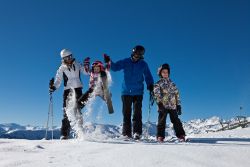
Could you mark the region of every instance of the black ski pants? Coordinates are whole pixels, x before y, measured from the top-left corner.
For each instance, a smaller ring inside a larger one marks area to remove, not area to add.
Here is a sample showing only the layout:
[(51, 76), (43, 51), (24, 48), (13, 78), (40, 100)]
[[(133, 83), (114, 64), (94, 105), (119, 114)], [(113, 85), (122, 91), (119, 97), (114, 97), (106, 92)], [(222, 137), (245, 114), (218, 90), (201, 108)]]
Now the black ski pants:
[(85, 107), (86, 104), (89, 99), (90, 96), (93, 91), (93, 88), (89, 88), (85, 93), (80, 96), (80, 98), (78, 98), (78, 104), (81, 109)]
[(137, 132), (140, 136), (142, 133), (142, 104), (143, 96), (141, 95), (133, 95), (135, 96), (127, 95), (122, 95), (122, 101), (123, 105), (122, 109), (123, 117), (123, 127), (122, 132), (123, 136), (133, 137), (132, 136), (131, 124), (132, 106), (133, 103), (133, 116), (132, 120), (133, 124), (133, 134)]
[[(67, 116), (65, 108), (66, 108), (67, 104), (67, 99), (69, 94), (71, 90), (69, 89), (65, 90), (64, 89), (63, 98), (63, 116), (61, 130), (61, 135), (67, 137), (69, 137), (70, 133), (70, 123)], [(75, 89), (76, 97), (76, 101), (80, 96), (81, 98), (82, 92), (82, 88), (75, 88), (74, 91)]]
[(169, 112), (171, 123), (172, 121), (173, 127), (177, 137), (179, 137), (183, 135), (185, 136), (185, 132), (183, 128), (182, 124), (179, 118), (178, 119), (178, 115), (176, 111), (177, 110), (169, 110), (165, 109), (167, 110), (158, 110), (159, 115), (158, 116), (157, 133), (157, 137), (161, 137), (165, 138), (165, 134), (166, 122), (167, 115)]

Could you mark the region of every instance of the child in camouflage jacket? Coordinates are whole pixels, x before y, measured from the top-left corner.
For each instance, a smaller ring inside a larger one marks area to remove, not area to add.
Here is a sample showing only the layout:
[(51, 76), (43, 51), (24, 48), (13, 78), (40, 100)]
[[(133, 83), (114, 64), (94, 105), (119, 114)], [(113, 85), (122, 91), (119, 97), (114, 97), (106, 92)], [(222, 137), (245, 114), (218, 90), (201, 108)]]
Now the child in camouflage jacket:
[(164, 141), (165, 135), (165, 131), (167, 114), (169, 113), (170, 115), (170, 119), (173, 124), (173, 127), (175, 131), (176, 135), (180, 141), (185, 141), (185, 132), (183, 128), (182, 124), (179, 118), (178, 119), (178, 115), (181, 115), (181, 103), (179, 95), (179, 92), (176, 86), (171, 80), (169, 77), (170, 73), (170, 68), (168, 64), (163, 64), (158, 70), (158, 74), (160, 78), (160, 79), (154, 86), (154, 96), (156, 100), (158, 106), (158, 110), (159, 116), (158, 114), (157, 135), (157, 140), (161, 142)]

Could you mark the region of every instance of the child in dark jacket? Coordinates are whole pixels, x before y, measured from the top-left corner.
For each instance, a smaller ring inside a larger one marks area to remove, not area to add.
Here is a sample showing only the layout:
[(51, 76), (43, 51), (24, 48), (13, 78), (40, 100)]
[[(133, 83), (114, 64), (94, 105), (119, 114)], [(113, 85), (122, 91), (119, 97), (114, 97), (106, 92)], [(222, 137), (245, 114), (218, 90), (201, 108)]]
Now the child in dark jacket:
[(179, 95), (179, 92), (176, 86), (171, 80), (169, 77), (170, 73), (170, 68), (168, 64), (163, 64), (158, 70), (158, 74), (160, 78), (160, 79), (154, 86), (154, 95), (158, 106), (158, 110), (159, 116), (158, 114), (157, 135), (157, 140), (160, 142), (164, 141), (165, 135), (165, 131), (167, 114), (169, 113), (170, 115), (170, 119), (173, 124), (173, 127), (175, 131), (176, 135), (180, 141), (185, 141), (185, 132), (183, 128), (182, 124), (179, 118), (178, 119), (178, 115), (181, 115), (181, 103)]

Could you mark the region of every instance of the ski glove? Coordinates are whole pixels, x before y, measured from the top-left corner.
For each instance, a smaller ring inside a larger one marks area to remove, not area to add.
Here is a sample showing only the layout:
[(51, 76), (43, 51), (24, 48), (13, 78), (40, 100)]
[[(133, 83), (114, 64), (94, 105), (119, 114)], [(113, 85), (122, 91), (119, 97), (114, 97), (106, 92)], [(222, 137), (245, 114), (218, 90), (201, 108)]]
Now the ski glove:
[(56, 87), (54, 86), (50, 88), (49, 91), (51, 93), (55, 91), (56, 89)]
[(105, 71), (101, 71), (100, 73), (101, 77), (106, 77), (107, 76)]
[(147, 90), (150, 90), (148, 91), (153, 92), (154, 86), (155, 85), (151, 84), (147, 86)]
[(84, 59), (84, 65), (89, 65), (90, 63), (90, 58), (88, 57)]
[(49, 83), (49, 92), (51, 93), (55, 91), (56, 89), (56, 87), (54, 85), (54, 78), (52, 78)]
[(181, 105), (177, 105), (177, 106), (176, 110), (178, 115), (181, 115), (182, 113), (181, 109)]
[(104, 62), (107, 63), (111, 61), (110, 56), (109, 56), (106, 54), (103, 55), (104, 59)]
[(160, 102), (156, 104), (158, 105), (158, 111), (164, 111), (165, 109), (164, 105), (162, 105), (164, 104)]
[(89, 72), (90, 66), (89, 68), (90, 64), (90, 58), (88, 57), (86, 58), (85, 58), (83, 63), (85, 71), (88, 72)]

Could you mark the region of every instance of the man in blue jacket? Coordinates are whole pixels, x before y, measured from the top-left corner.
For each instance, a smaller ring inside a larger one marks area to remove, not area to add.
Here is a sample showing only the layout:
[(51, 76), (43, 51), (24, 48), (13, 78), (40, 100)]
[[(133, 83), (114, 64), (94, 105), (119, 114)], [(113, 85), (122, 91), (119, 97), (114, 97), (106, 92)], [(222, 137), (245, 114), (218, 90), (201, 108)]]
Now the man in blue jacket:
[(118, 61), (115, 63), (111, 61), (109, 56), (104, 55), (104, 61), (107, 63), (111, 63), (111, 71), (118, 71), (123, 70), (124, 74), (124, 77), (122, 85), (122, 97), (121, 95), (123, 106), (122, 105), (123, 121), (123, 126), (122, 135), (126, 138), (132, 138), (131, 122), (132, 106), (133, 103), (133, 116), (132, 120), (133, 124), (133, 139), (140, 139), (142, 132), (142, 104), (144, 88), (144, 79), (147, 85), (147, 89), (151, 92), (153, 91), (153, 87), (154, 81), (152, 75), (150, 71), (147, 63), (143, 60), (145, 51), (144, 46), (138, 45), (133, 48), (132, 52), (131, 57)]

